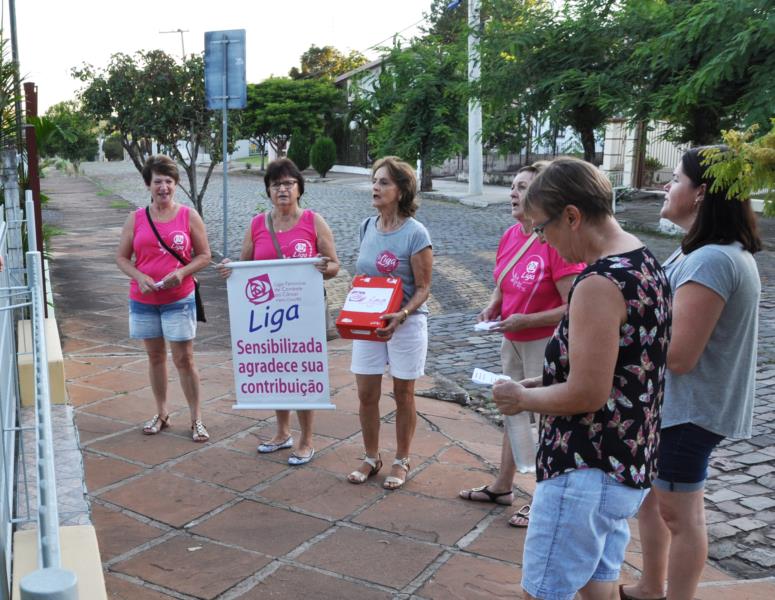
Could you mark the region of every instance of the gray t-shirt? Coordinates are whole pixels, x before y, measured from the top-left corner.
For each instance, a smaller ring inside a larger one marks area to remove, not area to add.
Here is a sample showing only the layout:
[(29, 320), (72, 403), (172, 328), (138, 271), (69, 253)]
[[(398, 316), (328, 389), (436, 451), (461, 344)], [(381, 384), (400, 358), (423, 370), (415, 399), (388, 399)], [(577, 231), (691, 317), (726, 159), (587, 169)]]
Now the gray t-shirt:
[(696, 282), (714, 291), (725, 300), (725, 305), (708, 342), (694, 369), (687, 374), (677, 375), (667, 370), (665, 397), (662, 412), (662, 428), (690, 422), (719, 435), (736, 438), (750, 438), (753, 410), (758, 328), (758, 312), (761, 284), (756, 262), (751, 254), (743, 249), (740, 243), (726, 245), (707, 244), (684, 257), (679, 250), (663, 265), (674, 293), (685, 283)]
[[(356, 265), (356, 273), (374, 276), (396, 276), (401, 278), (403, 291), (402, 307), (406, 305), (415, 292), (415, 282), (410, 262), (412, 256), (432, 245), (428, 231), (423, 224), (413, 218), (408, 218), (397, 231), (383, 233), (376, 228), (378, 217), (370, 217), (361, 224), (360, 231), (361, 242)], [(427, 305), (423, 304), (416, 312), (428, 314)]]

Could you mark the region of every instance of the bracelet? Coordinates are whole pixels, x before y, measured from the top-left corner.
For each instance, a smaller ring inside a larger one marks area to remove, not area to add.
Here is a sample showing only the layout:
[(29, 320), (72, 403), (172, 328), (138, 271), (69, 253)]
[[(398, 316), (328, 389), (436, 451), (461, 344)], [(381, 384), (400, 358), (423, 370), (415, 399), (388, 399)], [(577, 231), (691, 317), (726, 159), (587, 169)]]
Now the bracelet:
[(404, 317), (402, 321), (400, 322), (402, 323), (406, 321), (409, 315), (409, 311), (407, 309), (403, 309), (402, 312), (404, 313)]

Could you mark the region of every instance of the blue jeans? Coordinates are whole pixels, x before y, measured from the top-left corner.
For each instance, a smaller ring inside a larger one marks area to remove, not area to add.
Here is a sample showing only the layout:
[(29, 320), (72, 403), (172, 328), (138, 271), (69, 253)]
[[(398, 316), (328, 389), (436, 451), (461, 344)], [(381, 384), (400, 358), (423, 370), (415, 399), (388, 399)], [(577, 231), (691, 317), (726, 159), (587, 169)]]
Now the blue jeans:
[(629, 487), (620, 483), (599, 469), (584, 469), (567, 472), (555, 478), (539, 482), (532, 502), (528, 529), (524, 547), (522, 588), (535, 598), (550, 600), (569, 600), (590, 581), (617, 581), (630, 535), (627, 520), (636, 514), (648, 490)]

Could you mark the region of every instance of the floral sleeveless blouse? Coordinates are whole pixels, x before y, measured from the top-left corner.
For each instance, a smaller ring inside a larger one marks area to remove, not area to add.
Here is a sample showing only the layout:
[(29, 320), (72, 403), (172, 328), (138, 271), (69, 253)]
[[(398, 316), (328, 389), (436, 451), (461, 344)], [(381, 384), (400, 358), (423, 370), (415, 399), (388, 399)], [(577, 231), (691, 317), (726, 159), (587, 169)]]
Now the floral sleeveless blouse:
[[(659, 442), (660, 412), (663, 398), (667, 351), (671, 328), (672, 297), (667, 277), (657, 261), (646, 247), (619, 255), (605, 257), (588, 266), (577, 278), (569, 295), (569, 303), (577, 284), (588, 276), (604, 276), (619, 287), (627, 306), (627, 320), (619, 329), (619, 351), (608, 402), (599, 411), (570, 416), (541, 416), (537, 459), (537, 478), (539, 482), (575, 469), (598, 468), (623, 484), (636, 488), (649, 488), (656, 471), (656, 449)], [(569, 316), (567, 311), (546, 348), (543, 379), (544, 386), (565, 382), (571, 369), (568, 352)]]

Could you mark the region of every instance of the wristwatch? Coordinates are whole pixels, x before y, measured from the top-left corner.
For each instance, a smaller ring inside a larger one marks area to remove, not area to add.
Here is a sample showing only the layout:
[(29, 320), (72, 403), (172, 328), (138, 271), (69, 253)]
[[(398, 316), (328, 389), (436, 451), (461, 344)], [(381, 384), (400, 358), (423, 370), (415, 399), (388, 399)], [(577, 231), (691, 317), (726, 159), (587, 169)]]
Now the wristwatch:
[(409, 315), (409, 311), (407, 309), (403, 309), (402, 312), (404, 313), (404, 317), (401, 322), (402, 323), (406, 321)]

